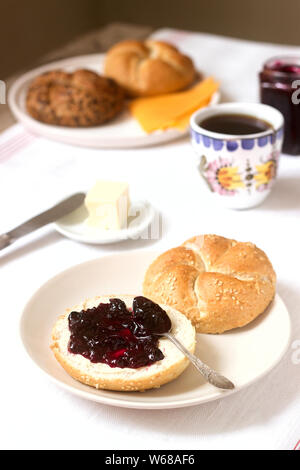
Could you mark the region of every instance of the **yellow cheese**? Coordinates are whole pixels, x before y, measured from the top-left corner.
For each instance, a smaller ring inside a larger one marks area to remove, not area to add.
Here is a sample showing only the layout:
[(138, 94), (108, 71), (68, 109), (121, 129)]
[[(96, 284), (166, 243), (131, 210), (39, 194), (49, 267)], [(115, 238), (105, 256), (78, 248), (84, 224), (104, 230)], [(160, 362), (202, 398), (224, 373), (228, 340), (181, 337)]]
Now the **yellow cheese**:
[(186, 130), (189, 125), (191, 115), (200, 108), (208, 105), (211, 99), (212, 98), (207, 99), (207, 100), (202, 102), (201, 105), (199, 104), (193, 109), (190, 110), (190, 111), (173, 121), (168, 127), (172, 127), (176, 128), (181, 131), (182, 131)]
[(129, 206), (129, 188), (127, 183), (104, 181), (98, 181), (92, 189), (88, 193), (85, 199), (85, 204), (89, 214), (87, 221), (87, 224), (91, 227), (108, 230), (116, 230), (124, 228), (127, 226), (127, 222)]
[(208, 104), (212, 96), (219, 88), (219, 84), (212, 78), (207, 78), (192, 88), (186, 91), (159, 96), (154, 97), (138, 98), (134, 100), (130, 103), (130, 109), (132, 114), (138, 121), (143, 129), (148, 133), (152, 132), (159, 129), (166, 129), (172, 127), (176, 127), (180, 129), (185, 129), (189, 123), (189, 118), (194, 111)]

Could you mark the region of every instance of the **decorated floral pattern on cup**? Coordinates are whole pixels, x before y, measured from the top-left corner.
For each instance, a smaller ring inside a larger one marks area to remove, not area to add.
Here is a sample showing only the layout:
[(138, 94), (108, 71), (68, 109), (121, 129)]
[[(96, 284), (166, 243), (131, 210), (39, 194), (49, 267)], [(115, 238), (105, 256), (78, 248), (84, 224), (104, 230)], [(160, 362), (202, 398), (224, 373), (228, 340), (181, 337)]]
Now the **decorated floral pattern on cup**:
[(248, 160), (244, 172), (240, 172), (238, 166), (233, 166), (233, 163), (226, 159), (220, 157), (208, 164), (207, 159), (203, 154), (199, 168), (201, 174), (206, 181), (211, 191), (223, 195), (234, 196), (240, 191), (247, 188), (249, 192), (251, 187), (254, 186), (257, 191), (265, 191), (270, 189), (276, 179), (279, 155), (279, 152), (275, 152), (269, 156), (267, 160), (252, 167), (250, 162)]

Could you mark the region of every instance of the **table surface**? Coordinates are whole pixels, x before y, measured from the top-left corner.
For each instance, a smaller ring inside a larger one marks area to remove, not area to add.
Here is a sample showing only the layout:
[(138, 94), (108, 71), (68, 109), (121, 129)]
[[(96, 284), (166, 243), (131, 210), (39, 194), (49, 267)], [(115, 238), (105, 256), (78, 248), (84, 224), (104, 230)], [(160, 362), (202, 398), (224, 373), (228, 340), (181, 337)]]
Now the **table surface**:
[[(19, 125), (15, 125), (0, 136), (0, 193), (5, 209), (0, 220), (0, 233), (4, 232), (68, 194), (92, 185), (96, 177), (128, 181), (133, 191), (142, 195), (160, 210), (163, 222), (161, 239), (130, 241), (108, 246), (88, 246), (65, 239), (49, 227), (29, 236), (0, 254), (0, 280), (2, 308), (5, 322), (1, 338), (2, 359), (0, 415), (1, 419), (0, 448), (51, 449), (244, 449), (293, 449), (300, 438), (299, 359), (300, 338), (299, 243), (300, 159), (282, 156), (279, 179), (269, 199), (258, 209), (240, 212), (225, 210), (211, 204), (195, 168), (194, 156), (188, 138), (157, 147), (131, 150), (98, 150), (73, 147), (30, 135)], [(199, 233), (214, 233), (255, 243), (268, 253), (278, 274), (278, 290), (290, 312), (293, 330), (291, 347), (282, 361), (268, 376), (246, 389), (226, 399), (191, 408), (160, 411), (142, 411), (121, 409), (99, 405), (73, 396), (48, 380), (24, 354), (19, 338), (18, 323), (24, 304), (37, 288), (55, 274), (72, 265), (107, 254), (137, 249), (165, 250)], [(300, 48), (274, 46), (174, 30), (159, 30), (155, 37), (173, 42), (195, 58), (197, 66), (221, 80), (223, 99), (257, 101), (257, 70), (266, 58), (279, 52), (300, 53)]]

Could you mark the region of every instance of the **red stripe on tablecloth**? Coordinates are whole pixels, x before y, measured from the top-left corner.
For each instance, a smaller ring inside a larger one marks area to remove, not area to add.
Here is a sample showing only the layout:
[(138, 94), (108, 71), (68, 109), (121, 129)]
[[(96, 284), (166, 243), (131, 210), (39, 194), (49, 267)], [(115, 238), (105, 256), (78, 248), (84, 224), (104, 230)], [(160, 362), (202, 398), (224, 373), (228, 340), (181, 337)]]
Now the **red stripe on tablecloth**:
[(23, 133), (14, 136), (7, 140), (1, 144), (0, 145), (0, 162), (4, 162), (10, 158), (17, 152), (30, 144), (36, 137), (28, 133)]
[(300, 440), (299, 440), (294, 450), (300, 450)]
[(29, 140), (27, 139), (33, 140), (31, 139), (36, 138), (31, 134), (27, 133), (23, 132), (25, 133), (18, 134), (8, 139), (0, 144), (0, 154), (2, 154), (13, 146), (20, 145), (25, 141)]

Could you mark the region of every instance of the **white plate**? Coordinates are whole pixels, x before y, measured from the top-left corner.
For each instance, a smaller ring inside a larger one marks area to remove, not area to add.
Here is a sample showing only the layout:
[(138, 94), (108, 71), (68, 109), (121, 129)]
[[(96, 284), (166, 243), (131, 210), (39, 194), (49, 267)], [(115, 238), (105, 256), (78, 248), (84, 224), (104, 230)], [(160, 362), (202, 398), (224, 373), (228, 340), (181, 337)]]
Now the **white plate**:
[(86, 223), (88, 213), (84, 205), (70, 214), (61, 219), (54, 224), (54, 227), (58, 232), (67, 237), (75, 240), (81, 242), (93, 244), (103, 244), (114, 243), (130, 239), (135, 240), (144, 232), (154, 219), (155, 215), (155, 210), (147, 201), (131, 202), (130, 211), (130, 215), (128, 219), (128, 227), (120, 230), (100, 230), (89, 227)]
[[(148, 146), (164, 143), (181, 137), (187, 135), (188, 130), (181, 132), (175, 129), (171, 129), (164, 131), (157, 131), (150, 134), (145, 133), (137, 121), (132, 117), (128, 111), (123, 112), (119, 117), (107, 124), (102, 126), (87, 128), (71, 128), (44, 124), (32, 118), (26, 111), (25, 100), (28, 86), (33, 79), (40, 74), (53, 69), (61, 68), (69, 72), (79, 68), (86, 68), (101, 74), (105, 54), (91, 54), (57, 61), (35, 69), (21, 76), (11, 87), (8, 94), (8, 103), (13, 114), (27, 129), (34, 133), (50, 139), (74, 145), (97, 148), (128, 148)], [(210, 104), (216, 104), (221, 97), (218, 91), (213, 96)]]
[[(98, 390), (82, 384), (71, 378), (54, 358), (49, 346), (52, 327), (58, 317), (67, 308), (79, 303), (84, 299), (99, 295), (140, 294), (143, 276), (148, 265), (158, 254), (146, 251), (133, 252), (111, 255), (75, 266), (61, 273), (44, 284), (34, 295), (25, 307), (21, 320), (21, 334), (24, 345), (29, 355), (39, 368), (58, 384), (67, 390), (83, 398), (105, 404), (129, 408), (148, 409), (162, 409), (182, 407), (199, 404), (224, 397), (234, 392), (222, 391), (205, 382), (191, 366), (176, 380), (160, 388), (142, 393), (127, 393)], [(242, 329), (232, 331), (222, 335), (197, 335), (197, 346), (196, 353), (200, 358), (235, 382), (237, 391), (253, 383), (265, 375), (281, 360), (289, 345), (291, 326), (288, 311), (280, 298), (276, 296), (274, 303), (264, 314), (250, 325)], [(263, 387), (262, 382), (256, 386)]]

